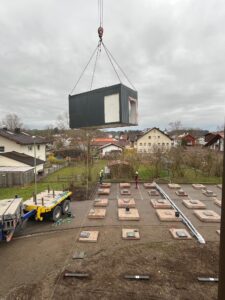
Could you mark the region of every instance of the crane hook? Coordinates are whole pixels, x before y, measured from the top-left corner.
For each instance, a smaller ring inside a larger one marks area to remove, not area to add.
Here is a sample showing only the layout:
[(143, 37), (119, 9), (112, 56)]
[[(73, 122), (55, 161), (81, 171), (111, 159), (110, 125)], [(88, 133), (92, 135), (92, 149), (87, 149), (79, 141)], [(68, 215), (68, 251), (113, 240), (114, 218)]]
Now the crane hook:
[(98, 29), (98, 34), (100, 41), (102, 41), (103, 33), (104, 32), (103, 27), (100, 26)]

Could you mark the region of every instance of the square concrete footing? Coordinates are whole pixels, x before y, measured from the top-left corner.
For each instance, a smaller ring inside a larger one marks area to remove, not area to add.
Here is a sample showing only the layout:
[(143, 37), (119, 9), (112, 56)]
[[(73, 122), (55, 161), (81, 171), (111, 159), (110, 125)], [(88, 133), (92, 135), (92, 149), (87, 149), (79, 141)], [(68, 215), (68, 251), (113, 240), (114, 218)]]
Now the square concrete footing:
[(168, 186), (169, 188), (174, 189), (179, 189), (182, 187), (178, 184), (173, 183), (169, 183)]
[(184, 197), (188, 196), (188, 194), (182, 189), (180, 189), (175, 192), (176, 194), (176, 195)]
[(206, 205), (202, 202), (199, 200), (194, 200), (186, 199), (188, 200), (183, 200), (182, 202), (187, 208), (194, 209), (202, 209), (206, 208)]
[(77, 239), (81, 242), (97, 242), (99, 233), (99, 231), (82, 231), (80, 234), (79, 239)]
[(125, 189), (132, 187), (131, 186), (131, 184), (129, 183), (120, 183), (120, 188)]
[(148, 190), (148, 194), (151, 196), (160, 196), (160, 193), (157, 191), (159, 190), (153, 189), (149, 191)]
[(217, 206), (221, 207), (222, 203), (222, 201), (216, 198), (213, 198), (214, 202)]
[(192, 187), (195, 189), (203, 189), (206, 187), (202, 184), (192, 184)]
[(160, 220), (161, 221), (166, 221), (175, 222), (173, 221), (177, 222), (182, 220), (181, 219), (180, 217), (176, 217), (175, 214), (175, 210), (173, 209), (156, 209), (156, 213)]
[(185, 239), (192, 239), (191, 235), (190, 235), (186, 229), (182, 229), (173, 228), (169, 229), (169, 230), (174, 239), (184, 240)]
[(108, 188), (101, 188), (99, 189), (98, 190), (98, 195), (109, 195), (110, 193), (110, 189)]
[(135, 208), (136, 206), (136, 204), (133, 198), (121, 198), (119, 199), (118, 200), (118, 207), (121, 208), (127, 208), (125, 207), (131, 208)]
[(99, 199), (95, 199), (94, 202), (94, 207), (104, 207), (108, 206), (108, 199), (107, 198), (103, 198), (101, 199), (100, 197)]
[(92, 208), (89, 212), (88, 217), (90, 219), (104, 219), (106, 214), (106, 209), (104, 208), (95, 208), (93, 210)]
[(111, 187), (111, 183), (103, 183), (99, 186), (102, 188), (110, 188)]
[(131, 194), (130, 190), (126, 189), (123, 189), (120, 191), (121, 195), (131, 195)]
[(218, 222), (219, 224), (220, 220), (220, 215), (215, 212), (211, 210), (194, 210), (194, 213), (198, 219), (204, 222)]
[(151, 199), (150, 202), (154, 208), (159, 209), (170, 209), (172, 207), (170, 203), (167, 199)]
[(154, 182), (152, 183), (144, 183), (143, 186), (147, 189), (155, 189), (156, 187), (156, 183)]
[(204, 190), (203, 188), (202, 192), (205, 196), (210, 197), (216, 197), (217, 196), (213, 191), (206, 189)]
[(132, 208), (128, 210), (130, 211), (126, 211), (126, 209), (122, 208), (118, 208), (118, 218), (119, 220), (123, 220), (132, 221), (132, 220), (136, 221), (140, 220), (140, 217), (137, 209), (136, 208)]
[(129, 229), (125, 228), (127, 229), (122, 229), (122, 238), (126, 240), (139, 240), (140, 238), (140, 236), (139, 229)]

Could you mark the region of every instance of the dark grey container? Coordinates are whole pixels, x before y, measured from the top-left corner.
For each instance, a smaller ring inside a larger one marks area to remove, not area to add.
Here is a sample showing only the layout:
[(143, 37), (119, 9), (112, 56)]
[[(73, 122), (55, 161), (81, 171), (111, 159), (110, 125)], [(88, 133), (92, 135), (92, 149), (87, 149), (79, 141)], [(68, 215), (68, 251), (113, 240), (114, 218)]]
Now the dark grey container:
[(122, 84), (117, 84), (109, 87), (101, 88), (87, 92), (79, 94), (73, 95), (69, 95), (69, 110), (70, 128), (83, 128), (88, 127), (101, 128), (105, 128), (127, 126), (133, 126), (138, 124), (137, 119), (138, 96), (137, 91), (131, 89)]

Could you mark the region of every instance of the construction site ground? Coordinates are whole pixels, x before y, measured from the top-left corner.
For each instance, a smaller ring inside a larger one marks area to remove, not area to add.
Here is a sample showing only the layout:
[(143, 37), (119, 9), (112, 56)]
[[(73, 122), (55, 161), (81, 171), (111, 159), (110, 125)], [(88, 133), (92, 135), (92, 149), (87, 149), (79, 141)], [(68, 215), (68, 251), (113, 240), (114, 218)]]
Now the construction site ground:
[[(161, 196), (149, 196), (148, 191), (141, 183), (138, 189), (132, 184), (130, 197), (134, 198), (140, 217), (140, 221), (119, 221), (117, 213), (117, 199), (121, 198), (119, 184), (112, 184), (109, 196), (100, 196), (96, 194), (92, 200), (72, 201), (72, 212), (75, 218), (66, 218), (62, 221), (54, 224), (49, 221), (42, 222), (28, 221), (26, 225), (14, 238), (10, 243), (0, 243), (0, 264), (1, 268), (0, 277), (0, 299), (156, 299), (217, 300), (217, 283), (199, 283), (196, 277), (218, 277), (219, 235), (216, 231), (220, 228), (220, 223), (205, 223), (197, 219), (193, 212), (182, 204), (182, 200), (187, 198), (195, 200), (200, 200), (205, 204), (207, 209), (212, 210), (220, 214), (220, 207), (214, 204), (214, 200), (210, 197), (203, 195), (202, 191), (194, 189), (191, 185), (181, 185), (182, 189), (187, 193), (189, 197), (180, 197), (175, 194), (176, 190), (170, 189), (165, 185), (160, 185), (189, 219), (206, 241), (206, 244), (200, 244), (194, 237), (190, 240), (174, 240), (168, 229), (172, 228), (187, 228), (182, 222), (161, 222), (158, 218), (155, 210), (150, 203), (150, 199), (157, 199)], [(88, 214), (95, 198), (109, 198), (105, 219), (88, 219)], [(99, 231), (98, 243), (83, 243), (78, 241), (79, 235), (82, 230), (92, 230)], [(122, 240), (122, 228), (138, 228), (140, 233), (140, 240)], [(75, 278), (63, 278), (64, 270), (89, 274), (88, 278), (79, 279)], [(136, 275), (149, 275), (149, 280), (130, 280), (124, 279), (124, 275)], [(217, 198), (221, 200), (221, 189), (212, 185), (206, 187), (217, 194)], [(73, 256), (76, 251), (84, 251), (86, 255), (83, 259), (73, 260)]]

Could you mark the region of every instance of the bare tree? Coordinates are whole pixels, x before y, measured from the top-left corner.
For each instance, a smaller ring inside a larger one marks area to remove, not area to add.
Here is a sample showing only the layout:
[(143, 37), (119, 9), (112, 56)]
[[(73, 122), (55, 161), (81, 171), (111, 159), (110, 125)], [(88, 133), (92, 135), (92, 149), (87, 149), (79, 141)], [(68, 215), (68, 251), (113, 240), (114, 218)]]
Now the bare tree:
[(23, 123), (20, 118), (19, 116), (14, 113), (10, 113), (12, 114), (7, 114), (2, 120), (0, 123), (2, 127), (4, 124), (7, 128), (7, 129), (11, 130), (15, 130), (15, 128), (21, 128), (23, 127)]
[(61, 131), (65, 131), (63, 130), (69, 129), (69, 117), (67, 112), (65, 112), (63, 113), (58, 115), (57, 118), (56, 122), (57, 128)]
[(177, 120), (178, 121), (171, 122), (168, 124), (169, 128), (169, 131), (178, 131), (182, 129), (183, 129), (183, 127), (181, 121)]

